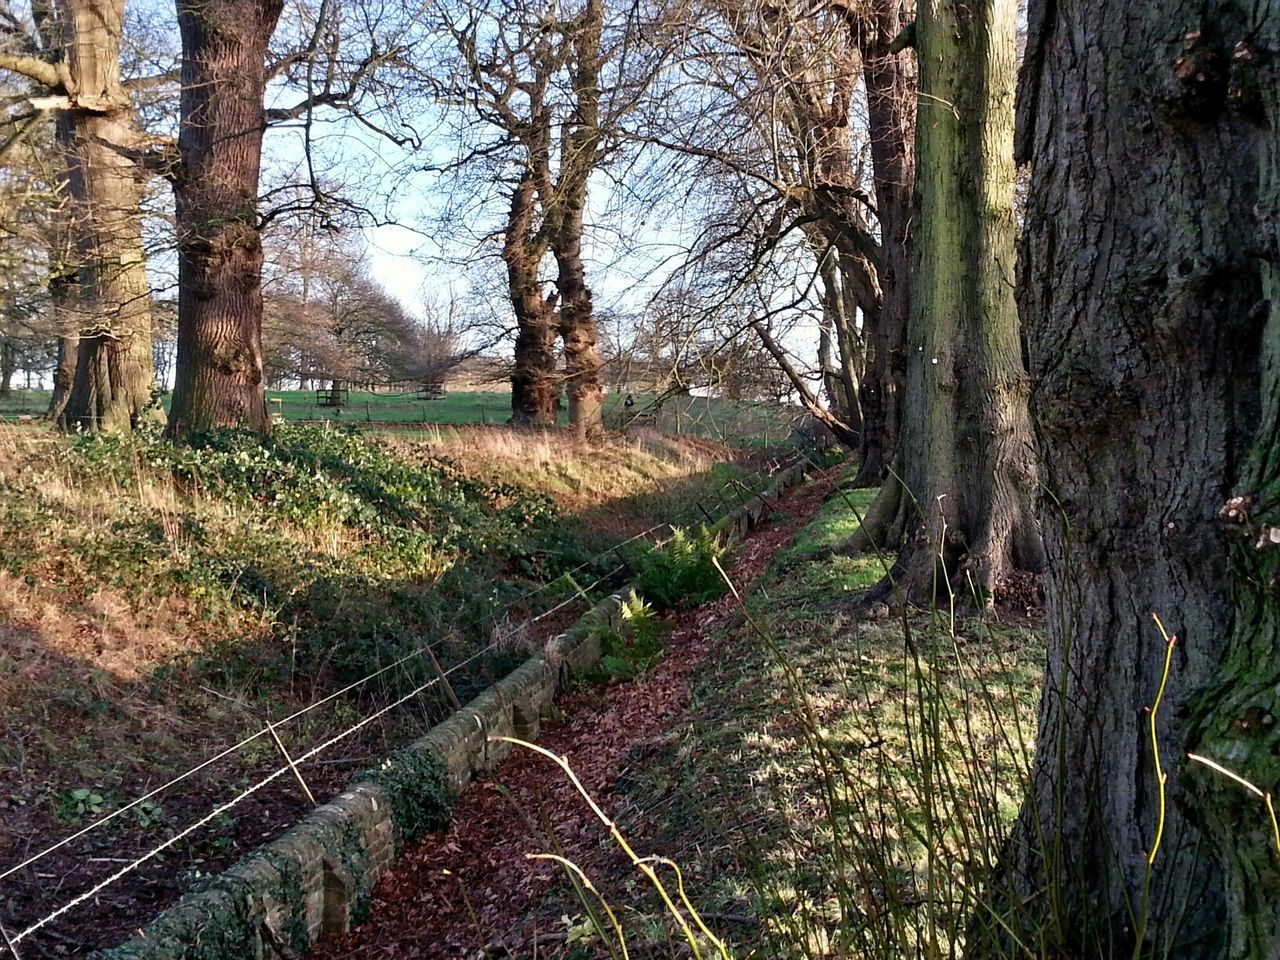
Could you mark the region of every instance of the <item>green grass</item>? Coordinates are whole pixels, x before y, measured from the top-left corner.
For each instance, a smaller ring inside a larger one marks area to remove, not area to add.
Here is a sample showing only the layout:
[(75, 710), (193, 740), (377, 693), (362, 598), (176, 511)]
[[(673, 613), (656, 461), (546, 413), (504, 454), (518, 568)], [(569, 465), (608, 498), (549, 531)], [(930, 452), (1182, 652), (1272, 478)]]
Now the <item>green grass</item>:
[[(269, 408), (287, 421), (324, 421), (361, 425), (394, 425), (398, 431), (418, 425), (501, 425), (510, 417), (510, 393), (500, 391), (450, 392), (440, 400), (421, 400), (413, 393), (396, 394), (351, 390), (347, 404), (340, 408), (317, 405), (314, 391), (267, 391)], [(785, 443), (802, 411), (798, 407), (694, 397), (668, 398), (652, 426), (666, 433), (707, 438), (745, 447), (766, 447)], [(11, 397), (0, 399), (0, 420), (42, 415), (49, 401), (49, 390), (14, 391)], [(612, 393), (605, 396), (605, 416), (611, 426), (622, 426), (629, 418), (624, 415), (624, 395)], [(648, 395), (636, 395), (636, 411), (646, 410), (654, 398)], [(171, 398), (167, 393), (160, 400), (166, 410)], [(560, 411), (560, 424), (567, 424), (567, 412)]]
[[(825, 502), (820, 510), (797, 535), (791, 545), (779, 553), (777, 561), (785, 566), (823, 557), (847, 541), (858, 529), (862, 517), (873, 502), (878, 491), (874, 489), (855, 489), (846, 491), (839, 491)], [(842, 480), (850, 479), (858, 472), (856, 463), (845, 471)], [(871, 573), (884, 572), (879, 564), (871, 564)], [(860, 562), (859, 567), (869, 566), (864, 562)]]
[(16, 389), (7, 397), (0, 397), (0, 419), (14, 419), (20, 416), (41, 416), (45, 411), (49, 403), (50, 391), (44, 390), (20, 390)]
[[(875, 491), (854, 491), (825, 503), (748, 599), (748, 616), (725, 632), (694, 681), (693, 708), (612, 798), (624, 835), (647, 853), (669, 857), (681, 865), (695, 904), (742, 958), (954, 956), (985, 872), (1019, 806), (1038, 700), (1043, 651), (1039, 631), (989, 617), (953, 623), (931, 610), (869, 621), (855, 605), (886, 567), (877, 557), (824, 557), (828, 549), (848, 536)], [(609, 865), (602, 880), (615, 906), (634, 913), (636, 931), (663, 925), (661, 908), (630, 895), (625, 869)]]

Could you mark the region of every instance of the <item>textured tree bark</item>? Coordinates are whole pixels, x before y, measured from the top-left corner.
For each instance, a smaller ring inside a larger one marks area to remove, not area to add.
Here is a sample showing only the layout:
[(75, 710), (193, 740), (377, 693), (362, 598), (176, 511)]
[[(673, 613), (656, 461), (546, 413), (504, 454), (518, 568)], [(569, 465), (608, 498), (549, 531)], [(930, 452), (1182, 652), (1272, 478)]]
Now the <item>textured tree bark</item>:
[[(1032, 927), (1083, 954), (1103, 943), (1116, 955), (1232, 958), (1280, 956), (1279, 874), (1270, 820), (1260, 798), (1185, 756), (1202, 753), (1271, 792), (1280, 782), (1276, 692), (1280, 681), (1280, 556), (1270, 533), (1280, 522), (1280, 138), (1277, 73), (1280, 27), (1276, 6), (1237, 0), (1208, 6), (1186, 0), (1032, 0), (1027, 54), (1019, 95), (1019, 150), (1031, 163), (1031, 189), (1019, 284), (1048, 490), (1043, 507), (1048, 559), (1049, 650), (1032, 787), (1005, 862), (1006, 902), (1032, 905), (1008, 914), (1018, 932)], [(1148, 886), (1148, 861), (1160, 819), (1161, 793), (1144, 704), (1151, 704), (1162, 678), (1165, 650), (1148, 617), (1155, 611), (1177, 632), (1172, 671), (1155, 724), (1166, 782), (1167, 817)], [(1222, 508), (1232, 494), (1249, 497)]]
[(883, 482), (898, 445), (906, 362), (905, 338), (910, 307), (917, 78), (914, 58), (907, 52), (891, 52), (889, 48), (914, 11), (915, 0), (873, 0), (860, 35), (877, 215), (881, 237), (879, 309), (864, 324), (868, 358), (861, 391), (864, 421), (860, 468), (854, 484), (858, 486), (875, 486)]
[(183, 47), (181, 115), (179, 139), (182, 167), (175, 187), (179, 260), (178, 346), (175, 385), (167, 432), (172, 438), (217, 427), (244, 427), (266, 435), (271, 428), (265, 402), (261, 338), (262, 312), (261, 277), (263, 257), (257, 206), (262, 140), (265, 124), (263, 100), (268, 44), (282, 9), (282, 0), (176, 0)]
[(66, 283), (50, 283), (49, 288), (51, 307), (56, 316), (54, 321), (64, 333), (58, 336), (58, 354), (54, 366), (54, 387), (49, 397), (49, 410), (45, 411), (45, 420), (60, 421), (72, 392), (72, 385), (76, 379), (76, 362), (79, 349), (79, 334), (76, 328), (76, 308), (73, 304), (73, 286)]
[(140, 180), (133, 154), (138, 138), (133, 112), (120, 80), (120, 55), (124, 8), (123, 0), (68, 0), (63, 12), (70, 22), (64, 45), (66, 91), (72, 105), (58, 131), (68, 166), (71, 227), (79, 260), (81, 327), (75, 376), (61, 421), (66, 428), (123, 432), (135, 425), (151, 402), (154, 387), (150, 295), (141, 236)]
[(581, 250), (589, 175), (598, 163), (600, 94), (599, 83), (603, 21), (603, 0), (588, 0), (572, 27), (574, 116), (561, 141), (560, 173), (554, 188), (543, 191), (548, 243), (557, 266), (557, 291), (560, 308), (559, 323), (565, 358), (565, 383), (571, 425), (581, 439), (595, 439), (603, 434), (603, 361), (598, 348), (598, 330)]
[(12, 393), (12, 378), (17, 368), (17, 350), (16, 345), (7, 339), (0, 341), (0, 397), (9, 397)]
[[(854, 320), (838, 258), (828, 253), (822, 261), (820, 273), (823, 285), (820, 337), (820, 359), (832, 411), (838, 419), (848, 426), (853, 434), (860, 434), (863, 420), (860, 399), (860, 379), (864, 361), (864, 353)], [(829, 380), (827, 372), (830, 368), (833, 372)], [(834, 357), (831, 348), (836, 347)]]
[(512, 388), (512, 421), (515, 425), (548, 427), (555, 426), (559, 387), (557, 374), (555, 298), (544, 295), (539, 272), (546, 244), (535, 224), (536, 200), (532, 174), (526, 172), (514, 189), (503, 253), (507, 269), (509, 291), (517, 323)]
[(931, 0), (920, 5), (916, 28), (920, 82), (916, 143), (916, 183), (921, 217), (914, 237), (915, 259), (899, 464), (906, 495), (900, 498), (906, 541), (881, 594), (896, 588), (912, 599), (928, 602), (946, 582), (984, 605), (1011, 572), (1040, 569), (1043, 558), (1034, 510), (1035, 473), (1027, 408), (1028, 380), (1023, 367), (1012, 280), (1014, 240), (1013, 88), (1016, 60), (1014, 0)]
[(552, 244), (558, 271), (557, 285), (560, 304), (560, 329), (565, 355), (565, 384), (572, 427), (581, 439), (593, 439), (602, 435), (603, 365), (597, 342), (598, 332), (593, 310), (591, 293), (586, 283), (581, 254), (582, 209), (580, 205), (571, 219), (578, 226), (565, 237)]
[[(56, 335), (56, 354), (51, 395), (45, 418), (52, 422), (59, 422), (66, 407), (74, 382), (77, 363), (80, 325), (78, 308), (78, 256), (74, 254), (75, 246), (71, 219), (66, 208), (54, 213), (52, 219), (53, 228), (49, 245), (49, 279), (47, 285), (51, 315), (51, 325)], [(71, 193), (69, 177), (71, 162), (68, 152), (72, 141), (72, 121), (67, 112), (60, 112), (55, 119), (55, 140), (65, 158), (58, 186), (68, 197)], [(61, 45), (56, 38), (46, 37), (46, 42), (51, 46)], [(48, 31), (47, 21), (41, 18), (42, 27)]]
[(839, 364), (835, 354), (834, 337), (834, 321), (829, 311), (824, 308), (819, 328), (819, 338), (818, 357), (824, 391), (826, 395), (829, 407), (834, 414), (842, 419), (848, 417), (847, 396)]

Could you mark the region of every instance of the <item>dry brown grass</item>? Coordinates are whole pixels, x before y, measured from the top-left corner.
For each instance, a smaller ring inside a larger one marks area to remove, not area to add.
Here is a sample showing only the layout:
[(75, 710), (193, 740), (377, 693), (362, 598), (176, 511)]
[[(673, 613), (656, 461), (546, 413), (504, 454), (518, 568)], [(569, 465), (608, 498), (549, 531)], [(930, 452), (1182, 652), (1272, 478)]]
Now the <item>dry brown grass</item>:
[(408, 448), (422, 448), (435, 455), (457, 460), (469, 472), (538, 489), (552, 496), (564, 509), (577, 510), (598, 506), (612, 500), (660, 490), (665, 483), (703, 473), (717, 463), (734, 459), (735, 451), (725, 445), (699, 438), (672, 438), (654, 431), (637, 431), (628, 436), (614, 436), (601, 443), (586, 444), (562, 432), (522, 430), (492, 427), (434, 427), (423, 440), (393, 439), (391, 443)]
[[(110, 542), (113, 524), (141, 515), (155, 518), (164, 546), (160, 579), (187, 566), (197, 545), (186, 521), (198, 520), (205, 541), (232, 545), (261, 519), (236, 502), (182, 488), (170, 476), (140, 464), (123, 482), (92, 475), (68, 449), (66, 440), (39, 424), (0, 426), (0, 494), (40, 503), (42, 520), (26, 519), (20, 563), (20, 576), (0, 568), (0, 710), (14, 717), (31, 712), (33, 698), (77, 700), (81, 690), (91, 688), (92, 698), (121, 702), (136, 695), (131, 689), (147, 683), (157, 667), (225, 641), (241, 642), (268, 634), (275, 626), (264, 612), (221, 608), (211, 617), (198, 592), (156, 592), (143, 571), (128, 584), (102, 583), (81, 549), (89, 542)], [(534, 488), (551, 495), (568, 514), (590, 515), (601, 530), (627, 527), (627, 500), (660, 497), (665, 486), (689, 480), (733, 456), (729, 448), (701, 439), (670, 439), (654, 432), (586, 446), (565, 435), (494, 428), (442, 428), (426, 439), (386, 438), (383, 442), (410, 457), (447, 456), (469, 474)], [(295, 548), (296, 556), (321, 556), (358, 568), (367, 537), (361, 529), (322, 521), (303, 524), (274, 521), (269, 534)], [(4, 559), (6, 535), (0, 530), (0, 559)]]

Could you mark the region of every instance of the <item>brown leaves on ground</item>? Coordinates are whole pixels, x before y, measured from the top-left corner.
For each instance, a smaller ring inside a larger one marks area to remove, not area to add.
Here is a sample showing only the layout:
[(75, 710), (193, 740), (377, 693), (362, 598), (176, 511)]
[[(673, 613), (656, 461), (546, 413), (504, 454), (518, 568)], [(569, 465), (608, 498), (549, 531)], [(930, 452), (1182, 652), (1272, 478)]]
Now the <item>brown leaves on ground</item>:
[[(375, 957), (459, 959), (505, 953), (528, 957), (542, 944), (564, 942), (563, 924), (550, 931), (536, 927), (540, 900), (562, 880), (557, 865), (527, 859), (527, 853), (555, 852), (585, 867), (618, 857), (599, 822), (560, 771), (548, 759), (518, 748), (498, 769), (492, 780), (477, 782), (459, 799), (452, 828), (445, 834), (429, 836), (409, 849), (377, 886), (369, 920), (356, 931), (322, 942), (312, 955), (320, 960)], [(561, 702), (564, 721), (540, 737), (541, 746), (566, 757), (585, 788), (608, 813), (614, 787), (642, 746), (659, 738), (688, 705), (691, 673), (708, 653), (713, 632), (737, 615), (738, 602), (731, 596), (673, 616), (663, 659), (651, 673), (632, 682), (577, 693)], [(838, 478), (840, 468), (832, 468), (812, 482), (786, 493), (775, 510), (786, 519), (755, 532), (734, 551), (728, 573), (739, 590), (749, 587), (815, 511)]]

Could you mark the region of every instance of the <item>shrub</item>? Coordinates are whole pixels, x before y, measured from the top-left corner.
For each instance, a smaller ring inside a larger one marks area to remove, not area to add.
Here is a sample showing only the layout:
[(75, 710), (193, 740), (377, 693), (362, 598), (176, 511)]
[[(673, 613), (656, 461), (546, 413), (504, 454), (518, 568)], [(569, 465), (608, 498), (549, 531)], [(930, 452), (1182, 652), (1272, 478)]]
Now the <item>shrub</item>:
[(656, 617), (654, 608), (633, 590), (622, 606), (622, 625), (619, 631), (605, 625), (593, 626), (601, 644), (601, 656), (597, 671), (588, 673), (587, 680), (593, 682), (606, 682), (612, 679), (629, 680), (647, 673), (658, 661), (663, 651), (661, 643), (662, 626)]
[(639, 593), (660, 609), (670, 609), (683, 605), (694, 605), (718, 598), (727, 590), (724, 582), (713, 562), (724, 554), (725, 549), (720, 539), (704, 525), (691, 535), (681, 528), (674, 528), (669, 541), (659, 546), (645, 545), (637, 550), (633, 562), (636, 573), (635, 585)]
[(394, 752), (380, 764), (357, 777), (357, 781), (372, 782), (381, 787), (392, 809), (396, 825), (401, 832), (401, 843), (411, 842), (432, 830), (445, 828), (450, 820), (453, 802), (444, 765), (438, 757), (425, 751), (406, 748)]

